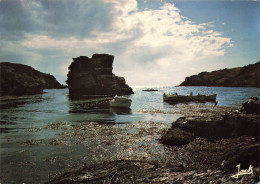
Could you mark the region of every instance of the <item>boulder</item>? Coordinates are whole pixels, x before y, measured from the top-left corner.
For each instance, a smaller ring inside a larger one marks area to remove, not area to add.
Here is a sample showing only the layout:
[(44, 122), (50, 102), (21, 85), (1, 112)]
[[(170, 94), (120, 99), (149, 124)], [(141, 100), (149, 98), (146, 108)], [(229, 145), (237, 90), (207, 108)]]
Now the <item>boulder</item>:
[(243, 169), (248, 169), (250, 164), (251, 165), (254, 167), (260, 167), (260, 143), (254, 143), (256, 144), (244, 145), (240, 145), (233, 148), (229, 148), (229, 149), (225, 151), (223, 159), (225, 160), (224, 164), (222, 166), (223, 169), (227, 171), (236, 171), (236, 165), (240, 164), (242, 170)]
[(43, 89), (56, 89), (65, 88), (66, 86), (60, 84), (52, 75), (43, 73), (39, 71), (38, 71), (31, 67), (26, 65), (6, 62), (1, 62), (0, 65), (0, 96), (13, 96), (30, 95), (39, 94), (43, 93)]
[(94, 54), (91, 59), (86, 56), (81, 56), (77, 58), (73, 58), (73, 61), (69, 67), (66, 84), (67, 82), (69, 89), (69, 94), (72, 99), (78, 99), (83, 98), (105, 96), (124, 95), (128, 95), (133, 94), (133, 90), (126, 83), (124, 78), (116, 76), (112, 73), (113, 67), (114, 56), (106, 54)]
[(192, 133), (176, 128), (171, 128), (164, 134), (163, 134), (160, 140), (161, 143), (170, 146), (179, 146), (187, 144), (195, 139), (194, 133), (193, 135)]
[(251, 97), (247, 102), (243, 103), (241, 110), (244, 113), (249, 114), (253, 114), (260, 115), (260, 100), (256, 97)]
[[(193, 135), (196, 137), (200, 137), (208, 139), (220, 139), (240, 137), (245, 135), (250, 136), (260, 136), (260, 119), (258, 115), (247, 114), (237, 113), (226, 113), (226, 114), (215, 119), (207, 117), (195, 117), (191, 118), (181, 117), (176, 121), (172, 123), (172, 126), (161, 139), (161, 142), (167, 145), (181, 145), (186, 144), (195, 139), (189, 135)], [(186, 141), (177, 141), (181, 138)], [(179, 136), (179, 134), (183, 134), (183, 136)], [(166, 142), (165, 138), (168, 138)], [(176, 138), (178, 140), (173, 140)], [(171, 137), (170, 139), (167, 137)], [(175, 133), (178, 132), (178, 134)]]

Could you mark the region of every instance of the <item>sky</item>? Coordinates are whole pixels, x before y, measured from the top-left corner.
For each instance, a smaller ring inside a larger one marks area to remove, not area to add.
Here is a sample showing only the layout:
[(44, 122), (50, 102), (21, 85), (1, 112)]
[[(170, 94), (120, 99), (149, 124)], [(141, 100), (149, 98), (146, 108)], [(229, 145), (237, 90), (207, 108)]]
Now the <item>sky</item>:
[(64, 84), (67, 78), (68, 68), (73, 58), (81, 56), (91, 56), (96, 53), (107, 53), (115, 56), (113, 67), (113, 73), (124, 77), (130, 86), (174, 86), (180, 84), (188, 76), (205, 71), (212, 71), (220, 69), (245, 66), (260, 61), (260, 0), (129, 0), (0, 0), (0, 61), (18, 63), (29, 65), (42, 72), (54, 75), (58, 81)]

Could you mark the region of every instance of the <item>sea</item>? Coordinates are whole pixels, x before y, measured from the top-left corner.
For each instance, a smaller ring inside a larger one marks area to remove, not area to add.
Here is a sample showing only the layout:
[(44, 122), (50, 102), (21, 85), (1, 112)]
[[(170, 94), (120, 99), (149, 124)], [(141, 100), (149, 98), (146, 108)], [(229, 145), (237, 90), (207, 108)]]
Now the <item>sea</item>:
[[(190, 95), (191, 91), (196, 96), (198, 93), (208, 95), (213, 94), (217, 94), (218, 107), (223, 107), (238, 108), (250, 97), (255, 96), (259, 97), (260, 92), (259, 88), (204, 87), (184, 87), (146, 86), (133, 86), (134, 94), (128, 97), (132, 99), (131, 109), (113, 109), (106, 105), (93, 105), (89, 106), (90, 100), (70, 100), (68, 94), (68, 89), (55, 89), (45, 90), (43, 94), (16, 98), (2, 99), (0, 102), (1, 109), (0, 132), (0, 183), (44, 183), (64, 173), (78, 169), (85, 165), (95, 164), (103, 162), (123, 159), (152, 160), (166, 161), (175, 156), (164, 146), (159, 142), (160, 137), (171, 125), (175, 120), (184, 115), (180, 112), (194, 108), (212, 108), (216, 104), (211, 102), (203, 103), (170, 104), (163, 101), (163, 93), (177, 93), (181, 95)], [(159, 91), (142, 91), (148, 88), (152, 88)]]

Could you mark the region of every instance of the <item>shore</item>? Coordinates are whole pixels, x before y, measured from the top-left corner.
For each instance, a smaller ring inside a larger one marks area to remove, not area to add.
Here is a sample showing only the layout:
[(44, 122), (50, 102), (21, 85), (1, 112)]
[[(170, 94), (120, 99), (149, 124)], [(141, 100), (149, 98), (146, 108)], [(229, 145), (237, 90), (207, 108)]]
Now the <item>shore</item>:
[(255, 143), (255, 139), (251, 137), (238, 137), (240, 138), (229, 139), (225, 139), (217, 141), (211, 141), (201, 138), (197, 138), (189, 144), (179, 147), (175, 146), (170, 148), (171, 152), (175, 154), (172, 159), (165, 162), (140, 160), (120, 160), (91, 165), (86, 165), (75, 171), (68, 172), (47, 183), (50, 184), (73, 183), (177, 183), (206, 183), (204, 184), (213, 183), (226, 183), (230, 184), (235, 183), (241, 183), (245, 184), (252, 183), (259, 183), (260, 167), (253, 168), (254, 174), (252, 175), (245, 175), (235, 179), (230, 177), (238, 172), (234, 164), (233, 172), (223, 170), (222, 165), (223, 167), (225, 156), (225, 152), (227, 149), (231, 150), (237, 146), (242, 146)]
[[(49, 184), (72, 183), (259, 183), (260, 169), (259, 165), (253, 168), (254, 174), (252, 175), (244, 175), (236, 179), (230, 177), (235, 174), (236, 174), (237, 170), (235, 163), (229, 169), (227, 166), (228, 159), (233, 155), (235, 159), (237, 149), (246, 147), (249, 145), (255, 145), (259, 149), (260, 144), (259, 139), (259, 135), (243, 135), (225, 138), (212, 139), (196, 136), (193, 140), (186, 144), (179, 146), (164, 146), (163, 150), (166, 150), (163, 160), (143, 159), (120, 159), (112, 161), (107, 161), (97, 164), (88, 164), (75, 171), (68, 172), (47, 183)], [(197, 118), (209, 121), (214, 121), (221, 120), (226, 113), (231, 113), (231, 112), (239, 114), (239, 108), (216, 107), (200, 106), (200, 108), (192, 108), (188, 110), (180, 109), (181, 114), (188, 119), (192, 119)], [(176, 113), (176, 111), (168, 112), (149, 110), (142, 113)], [(259, 164), (259, 158), (255, 157), (250, 160), (255, 159), (253, 165)], [(162, 136), (167, 133), (167, 129), (163, 129), (165, 131), (160, 132)], [(259, 121), (259, 116), (254, 116)], [(244, 169), (249, 166), (243, 165)], [(109, 145), (114, 143), (108, 142)], [(189, 108), (193, 106), (185, 106)]]
[(204, 183), (206, 184), (210, 183), (215, 184), (226, 183), (230, 184), (235, 183), (246, 183), (244, 184), (253, 183), (259, 183), (259, 167), (254, 170), (255, 171), (254, 176), (246, 175), (238, 179), (234, 179), (230, 177), (230, 174), (225, 173), (220, 170), (184, 170), (180, 166), (168, 165), (164, 163), (127, 160), (119, 160), (121, 161), (110, 162), (106, 162), (102, 164), (96, 165), (86, 166), (74, 172), (67, 173), (47, 183), (50, 184), (79, 183), (89, 183), (93, 184), (100, 183), (143, 183), (141, 184), (150, 183), (166, 183), (183, 184), (181, 183), (200, 184)]
[[(232, 164), (230, 170), (225, 169), (230, 154), (236, 155), (236, 149), (246, 147), (249, 145), (259, 145), (259, 136), (243, 135), (234, 137), (219, 139), (210, 139), (206, 137), (194, 136), (191, 141), (185, 144), (177, 146), (162, 144), (161, 139), (176, 123), (174, 119), (172, 123), (145, 120), (136, 122), (119, 122), (115, 124), (101, 124), (97, 122), (82, 122), (78, 123), (60, 122), (51, 122), (43, 126), (36, 126), (29, 129), (25, 130), (31, 138), (24, 140), (14, 138), (6, 136), (8, 142), (2, 146), (8, 145), (13, 145), (19, 154), (19, 160), (10, 159), (7, 155), (3, 161), (3, 166), (7, 166), (21, 172), (14, 180), (26, 183), (34, 183), (34, 179), (38, 179), (39, 183), (141, 183), (255, 183), (259, 182), (259, 176), (260, 168), (252, 163), (254, 172), (253, 176), (249, 175), (245, 175), (237, 179), (231, 178), (230, 176), (237, 173), (236, 163)], [(189, 120), (200, 119), (210, 122), (219, 121), (228, 113), (239, 113), (240, 108), (217, 106), (192, 103), (190, 104), (177, 105), (167, 110), (151, 109), (141, 110), (137, 112), (155, 118), (162, 115), (175, 115), (171, 117), (185, 117)], [(0, 177), (2, 183), (10, 182), (11, 175), (6, 174)], [(248, 169), (248, 166), (242, 166), (241, 169)], [(30, 175), (31, 179), (26, 178), (26, 182), (24, 177)], [(40, 137), (46, 133), (49, 137)], [(253, 118), (259, 120), (259, 116)]]

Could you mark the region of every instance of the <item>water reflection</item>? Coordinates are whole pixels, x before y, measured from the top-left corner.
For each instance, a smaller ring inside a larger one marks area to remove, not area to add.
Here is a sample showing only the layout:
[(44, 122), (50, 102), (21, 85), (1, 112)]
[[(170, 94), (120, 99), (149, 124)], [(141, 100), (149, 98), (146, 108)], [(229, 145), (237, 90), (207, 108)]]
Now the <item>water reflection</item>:
[(127, 108), (117, 108), (111, 107), (109, 108), (110, 112), (110, 113), (114, 113), (118, 115), (131, 115), (132, 114), (132, 110)]
[(207, 105), (211, 106), (215, 105), (216, 102), (208, 102), (204, 101), (200, 102), (176, 102), (168, 101), (163, 103), (165, 104), (163, 105), (168, 104), (172, 106), (189, 105), (199, 104), (200, 105)]
[(111, 99), (103, 99), (105, 98), (100, 99), (94, 98), (96, 99), (80, 100), (74, 101), (70, 100), (69, 103), (69, 120), (80, 122), (84, 121), (85, 122), (97, 122), (101, 124), (115, 124), (119, 118), (118, 116), (123, 116), (132, 114), (132, 113), (131, 109), (116, 108), (112, 108), (110, 107), (108, 101)]
[[(1, 128), (0, 126), (0, 133), (10, 133), (11, 130), (16, 130), (14, 128), (9, 128), (5, 127)], [(18, 131), (16, 131), (16, 132), (17, 132)]]
[(0, 109), (3, 110), (7, 109), (20, 107), (26, 105), (26, 104), (39, 103), (43, 101), (44, 99), (45, 101), (49, 100), (45, 98), (43, 99), (43, 95), (36, 95), (32, 96), (16, 97), (1, 97), (0, 100)]

